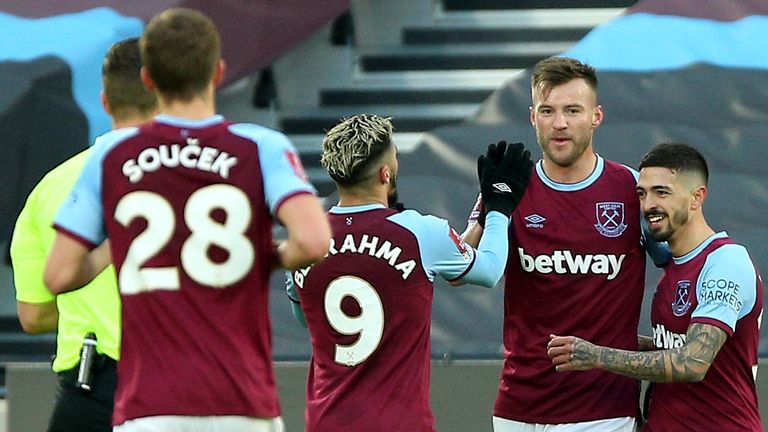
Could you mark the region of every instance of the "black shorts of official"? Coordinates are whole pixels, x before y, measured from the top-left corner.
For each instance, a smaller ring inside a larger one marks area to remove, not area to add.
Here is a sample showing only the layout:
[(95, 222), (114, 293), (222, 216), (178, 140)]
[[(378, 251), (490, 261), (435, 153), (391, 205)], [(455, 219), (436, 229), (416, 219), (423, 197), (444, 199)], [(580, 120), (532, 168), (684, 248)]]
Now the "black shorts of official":
[(111, 424), (116, 384), (116, 361), (106, 356), (99, 356), (94, 365), (92, 387), (90, 391), (81, 390), (75, 386), (78, 370), (77, 365), (74, 369), (58, 373), (58, 385), (56, 399), (53, 413), (49, 423), (48, 432), (112, 432)]

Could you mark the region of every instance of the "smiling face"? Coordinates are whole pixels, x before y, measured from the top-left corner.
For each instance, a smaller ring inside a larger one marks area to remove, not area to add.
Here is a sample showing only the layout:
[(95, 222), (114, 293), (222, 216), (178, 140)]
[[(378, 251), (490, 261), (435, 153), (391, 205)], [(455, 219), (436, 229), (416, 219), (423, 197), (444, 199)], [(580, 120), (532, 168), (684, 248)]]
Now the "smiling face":
[(592, 142), (593, 132), (601, 123), (603, 116), (602, 108), (597, 104), (597, 97), (595, 92), (589, 85), (585, 79), (577, 78), (551, 88), (539, 86), (533, 89), (532, 97), (533, 105), (530, 110), (530, 120), (536, 130), (537, 140), (543, 152), (545, 161), (549, 161), (562, 168), (568, 168), (592, 155)]
[(640, 200), (642, 210), (649, 227), (653, 239), (660, 242), (667, 241), (674, 241), (678, 233), (683, 229), (690, 219), (696, 191), (698, 190), (691, 180), (688, 175), (676, 172), (668, 168), (657, 167), (642, 168), (636, 189)]

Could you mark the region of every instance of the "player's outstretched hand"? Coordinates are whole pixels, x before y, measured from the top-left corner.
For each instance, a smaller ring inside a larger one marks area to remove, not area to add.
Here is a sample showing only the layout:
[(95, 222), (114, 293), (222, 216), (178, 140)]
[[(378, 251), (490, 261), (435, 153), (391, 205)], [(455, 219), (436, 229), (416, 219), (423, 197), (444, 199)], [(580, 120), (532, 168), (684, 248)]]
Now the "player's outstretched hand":
[(513, 212), (523, 195), (530, 179), (533, 166), (530, 153), (522, 143), (507, 144), (505, 140), (489, 145), (485, 155), (481, 155), (478, 159), (478, 172), (484, 209), (488, 211), (498, 211), (508, 216)]

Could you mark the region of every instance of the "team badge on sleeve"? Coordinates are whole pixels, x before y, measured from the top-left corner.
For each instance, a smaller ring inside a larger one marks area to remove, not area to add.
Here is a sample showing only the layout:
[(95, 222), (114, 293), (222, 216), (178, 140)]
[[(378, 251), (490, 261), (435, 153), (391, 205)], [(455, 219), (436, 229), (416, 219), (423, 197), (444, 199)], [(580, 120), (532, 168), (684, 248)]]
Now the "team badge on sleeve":
[(596, 204), (596, 216), (597, 222), (594, 227), (604, 236), (612, 238), (619, 236), (626, 230), (627, 226), (624, 222), (624, 203), (618, 202), (601, 202)]
[(292, 151), (286, 150), (285, 155), (294, 172), (297, 176), (307, 182), (309, 181), (308, 175), (307, 175), (302, 163), (298, 155)]
[(672, 305), (672, 310), (674, 315), (679, 317), (684, 315), (689, 309), (691, 305), (689, 296), (691, 283), (690, 280), (683, 280), (677, 282), (677, 287), (675, 295), (675, 299)]

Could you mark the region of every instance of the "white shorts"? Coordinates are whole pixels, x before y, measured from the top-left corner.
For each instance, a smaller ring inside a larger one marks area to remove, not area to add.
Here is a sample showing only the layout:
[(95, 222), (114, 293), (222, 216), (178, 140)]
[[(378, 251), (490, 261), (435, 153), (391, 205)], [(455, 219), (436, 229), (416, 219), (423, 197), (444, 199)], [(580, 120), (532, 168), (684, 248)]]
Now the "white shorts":
[(493, 431), (496, 432), (634, 432), (636, 429), (636, 422), (634, 418), (628, 417), (615, 418), (584, 422), (561, 424), (546, 424), (524, 423), (493, 416)]
[(129, 420), (120, 425), (113, 428), (113, 432), (285, 432), (284, 424), (281, 417), (269, 418), (259, 418), (240, 416), (150, 416)]

